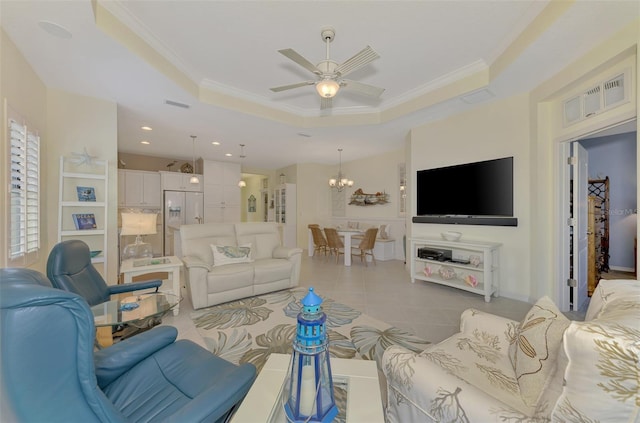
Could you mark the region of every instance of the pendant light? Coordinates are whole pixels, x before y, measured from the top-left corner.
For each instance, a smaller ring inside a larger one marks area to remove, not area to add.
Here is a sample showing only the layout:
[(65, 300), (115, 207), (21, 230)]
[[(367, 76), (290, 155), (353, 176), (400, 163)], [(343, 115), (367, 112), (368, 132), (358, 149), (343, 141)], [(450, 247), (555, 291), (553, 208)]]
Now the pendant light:
[(340, 192), (347, 187), (351, 187), (354, 185), (354, 181), (349, 179), (342, 173), (341, 164), (341, 157), (342, 149), (338, 149), (340, 157), (339, 166), (339, 171), (337, 177), (329, 179), (329, 186), (332, 188), (336, 188), (337, 191)]
[[(241, 150), (240, 156), (241, 162), (241, 164), (243, 160), (246, 156), (244, 154), (244, 144), (240, 144)], [(238, 186), (242, 188), (242, 187), (246, 187), (246, 183), (245, 181), (241, 179), (238, 183)], [(242, 166), (241, 167), (242, 169)]]
[(195, 141), (196, 137), (195, 135), (191, 135), (193, 147), (193, 153), (192, 157), (193, 161), (192, 165), (193, 171), (193, 176), (191, 176), (190, 181), (191, 184), (198, 184), (201, 182), (200, 181), (195, 172), (196, 172), (195, 163)]

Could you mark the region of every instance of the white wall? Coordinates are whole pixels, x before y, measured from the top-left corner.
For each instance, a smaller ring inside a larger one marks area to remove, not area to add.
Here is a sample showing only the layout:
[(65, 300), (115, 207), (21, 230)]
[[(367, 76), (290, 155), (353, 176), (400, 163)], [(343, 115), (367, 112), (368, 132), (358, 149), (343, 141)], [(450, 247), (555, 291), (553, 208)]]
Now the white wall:
[(411, 161), (408, 167), (408, 175), (410, 182), (411, 208), (407, 210), (412, 217), (416, 215), (416, 200), (415, 177), (418, 170), (492, 159), (510, 156), (514, 156), (514, 214), (518, 219), (518, 227), (433, 224), (413, 223), (410, 228), (411, 237), (440, 237), (441, 231), (452, 230), (463, 232), (463, 240), (475, 240), (503, 243), (500, 253), (500, 294), (506, 297), (527, 301), (530, 289), (529, 234), (530, 229), (529, 150), (528, 136), (529, 132), (528, 98), (525, 94), (514, 97), (495, 101), (459, 115), (413, 129), (411, 135)]
[[(375, 224), (392, 223), (392, 236), (398, 239), (396, 258), (403, 259), (401, 240), (404, 233), (404, 217), (398, 217), (399, 182), (398, 177), (398, 164), (404, 162), (405, 158), (404, 148), (379, 155), (342, 163), (342, 171), (351, 179), (355, 181), (354, 187), (345, 189), (345, 217), (336, 217), (332, 215), (332, 190), (328, 185), (328, 180), (337, 174), (339, 165), (325, 165), (306, 163), (279, 169), (276, 174), (285, 173), (287, 182), (297, 184), (297, 244), (299, 248), (307, 249), (309, 237), (307, 226), (311, 223), (316, 223), (322, 226), (337, 225), (350, 219)], [(359, 188), (366, 192), (386, 191), (390, 196), (389, 204), (362, 207), (348, 204), (350, 195)]]
[[(5, 228), (8, 223), (7, 210), (8, 192), (6, 188), (9, 183), (6, 165), (9, 161), (8, 156), (7, 106), (27, 120), (29, 124), (38, 130), (41, 137), (41, 174), (45, 176), (49, 165), (46, 159), (48, 154), (50, 142), (47, 137), (46, 87), (11, 41), (4, 31), (0, 29), (0, 97), (3, 103), (2, 136), (2, 147), (0, 151), (0, 182), (4, 188), (0, 197), (0, 220), (2, 239), (0, 243), (0, 267), (7, 266), (8, 249), (6, 244), (8, 240), (5, 235)], [(57, 201), (51, 204), (47, 203), (46, 193), (50, 186), (48, 178), (43, 178), (41, 185), (41, 253), (37, 262), (31, 267), (41, 272), (46, 272), (47, 246), (47, 211), (56, 206)], [(51, 186), (57, 187), (57, 179)]]
[[(46, 202), (49, 206), (46, 215), (48, 230), (48, 245), (42, 245), (48, 253), (57, 241), (59, 161), (60, 156), (71, 156), (73, 152), (82, 153), (85, 148), (90, 155), (109, 162), (108, 181), (108, 237), (108, 265), (107, 272), (103, 274), (108, 284), (116, 284), (118, 275), (117, 230), (117, 107), (116, 103), (85, 97), (49, 88), (47, 98), (47, 130), (48, 147), (47, 156), (42, 158), (47, 162), (48, 170), (46, 174), (47, 183)], [(95, 266), (100, 270), (100, 266)]]
[[(532, 282), (531, 298), (535, 299), (548, 294), (563, 311), (568, 303), (568, 289), (565, 282), (568, 277), (568, 266), (563, 260), (567, 258), (565, 242), (567, 224), (561, 212), (566, 205), (562, 198), (562, 183), (567, 166), (562, 147), (563, 143), (583, 138), (609, 126), (637, 117), (640, 88), (636, 82), (639, 59), (637, 48), (640, 37), (640, 20), (636, 20), (545, 82), (531, 91), (529, 111), (532, 123), (530, 137), (531, 142), (532, 202), (532, 227), (530, 253), (532, 263), (537, 264), (531, 268)], [(631, 66), (630, 101), (607, 112), (598, 114), (578, 124), (563, 128), (561, 124), (561, 101), (578, 88), (590, 86), (592, 82), (610, 76), (611, 72), (619, 70)]]

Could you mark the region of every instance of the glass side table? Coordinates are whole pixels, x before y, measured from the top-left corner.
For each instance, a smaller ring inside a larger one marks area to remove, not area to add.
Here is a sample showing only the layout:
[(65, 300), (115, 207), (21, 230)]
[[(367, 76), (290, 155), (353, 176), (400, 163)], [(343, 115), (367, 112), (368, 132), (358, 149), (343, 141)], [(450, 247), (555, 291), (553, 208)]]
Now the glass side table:
[[(116, 299), (95, 305), (91, 309), (94, 316), (94, 323), (97, 329), (105, 327), (111, 328), (120, 326), (127, 325), (140, 330), (148, 329), (160, 323), (162, 317), (179, 304), (180, 298), (174, 294), (164, 293), (145, 293), (120, 299)], [(100, 346), (109, 346), (113, 341), (106, 338), (105, 331), (102, 330), (97, 340)]]

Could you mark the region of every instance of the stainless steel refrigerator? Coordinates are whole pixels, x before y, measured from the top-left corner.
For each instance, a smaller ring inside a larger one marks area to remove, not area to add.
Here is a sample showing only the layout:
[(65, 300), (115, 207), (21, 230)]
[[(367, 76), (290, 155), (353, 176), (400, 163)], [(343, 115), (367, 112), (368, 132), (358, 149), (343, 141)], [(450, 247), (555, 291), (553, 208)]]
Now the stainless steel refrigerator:
[(171, 256), (176, 255), (175, 246), (175, 231), (179, 229), (182, 224), (197, 224), (204, 223), (204, 211), (203, 192), (197, 192), (169, 191), (163, 191), (163, 198), (164, 205), (163, 216), (163, 225), (164, 241), (163, 246), (164, 256)]

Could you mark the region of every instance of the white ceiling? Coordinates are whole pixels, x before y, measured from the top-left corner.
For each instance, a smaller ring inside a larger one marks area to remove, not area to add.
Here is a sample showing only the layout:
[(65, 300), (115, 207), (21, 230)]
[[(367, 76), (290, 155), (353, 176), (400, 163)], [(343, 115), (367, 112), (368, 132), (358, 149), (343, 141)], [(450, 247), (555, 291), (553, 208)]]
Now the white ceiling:
[[(197, 135), (195, 155), (215, 160), (239, 161), (240, 144), (246, 144), (243, 166), (272, 169), (305, 162), (335, 164), (341, 147), (343, 161), (402, 148), (410, 128), (473, 107), (456, 96), (434, 100), (437, 90), (493, 65), (549, 2), (528, 0), (412, 1), (191, 1), (185, 0), (101, 1), (97, 3), (147, 44), (134, 53), (130, 42), (116, 40), (112, 31), (100, 25), (89, 0), (0, 1), (1, 25), (47, 86), (118, 103), (118, 151), (179, 159), (191, 159), (191, 135)], [(530, 90), (640, 16), (640, 1), (603, 1), (579, 0), (572, 5), (484, 87), (492, 94), (491, 100)], [(323, 60), (327, 51), (319, 33), (326, 25), (334, 28), (337, 34), (331, 46), (331, 58), (341, 63), (369, 44), (382, 57), (349, 75), (350, 79), (385, 88), (381, 98), (373, 100), (341, 89), (330, 111), (322, 112), (313, 85), (274, 94), (268, 88), (313, 79), (311, 73), (277, 52), (290, 47), (313, 63)], [(71, 38), (52, 36), (38, 24), (45, 20), (69, 30)], [(150, 47), (168, 63), (164, 68), (158, 66), (159, 60), (146, 60)], [(165, 99), (190, 105), (189, 110), (167, 105)], [(154, 131), (144, 132), (139, 127), (149, 125)], [(145, 138), (151, 145), (139, 143)]]

